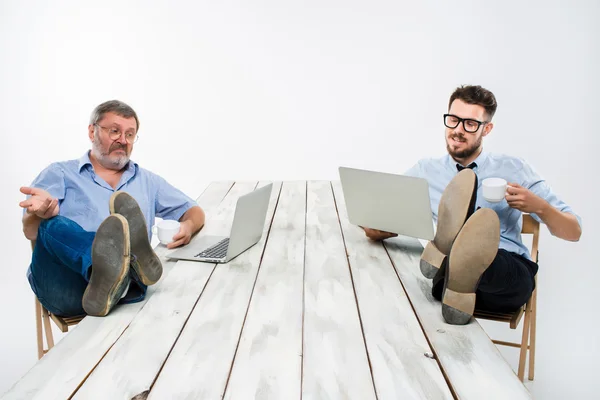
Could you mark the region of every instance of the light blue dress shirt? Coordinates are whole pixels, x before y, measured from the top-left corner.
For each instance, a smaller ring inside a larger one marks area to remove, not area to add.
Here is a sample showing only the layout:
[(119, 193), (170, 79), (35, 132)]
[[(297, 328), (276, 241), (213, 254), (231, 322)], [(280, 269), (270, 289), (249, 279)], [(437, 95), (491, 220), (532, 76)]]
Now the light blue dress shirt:
[(31, 186), (43, 189), (59, 200), (59, 214), (76, 222), (86, 231), (95, 232), (103, 220), (110, 215), (109, 201), (112, 194), (116, 191), (123, 191), (129, 193), (138, 203), (145, 217), (150, 239), (155, 216), (165, 219), (179, 220), (183, 214), (197, 203), (182, 192), (171, 185), (164, 179), (157, 175), (140, 167), (133, 161), (129, 162), (115, 190), (99, 176), (95, 172), (87, 151), (80, 159), (53, 163), (46, 168), (36, 177)]
[[(521, 236), (522, 222), (522, 215), (521, 211), (511, 208), (505, 200), (497, 203), (492, 203), (485, 200), (482, 194), (482, 181), (487, 178), (494, 177), (503, 178), (508, 182), (517, 183), (545, 200), (557, 210), (575, 215), (581, 227), (581, 218), (572, 211), (570, 207), (563, 202), (554, 194), (549, 186), (524, 160), (515, 157), (483, 152), (474, 161), (477, 166), (473, 169), (478, 178), (477, 200), (476, 207), (491, 208), (498, 214), (501, 228), (500, 243), (499, 248), (522, 255), (531, 259), (527, 247), (523, 244)], [(457, 162), (448, 154), (443, 157), (435, 159), (422, 159), (404, 174), (428, 180), (431, 206), (435, 222), (437, 225), (438, 209), (443, 191), (452, 179), (458, 173)], [(539, 223), (543, 221), (535, 214), (531, 214)]]

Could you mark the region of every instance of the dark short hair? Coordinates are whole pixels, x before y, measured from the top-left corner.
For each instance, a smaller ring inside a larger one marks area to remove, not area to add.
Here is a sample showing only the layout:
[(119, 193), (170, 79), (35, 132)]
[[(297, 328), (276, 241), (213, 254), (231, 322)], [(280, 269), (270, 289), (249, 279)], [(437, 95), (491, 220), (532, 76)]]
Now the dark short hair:
[(124, 118), (134, 118), (136, 122), (136, 131), (139, 130), (140, 123), (136, 113), (130, 106), (123, 102), (118, 100), (111, 100), (103, 103), (97, 106), (92, 113), (90, 120), (90, 125), (94, 125), (104, 118), (104, 114), (111, 112), (116, 114)]
[(464, 85), (457, 88), (452, 94), (450, 98), (448, 108), (450, 108), (454, 100), (458, 99), (468, 104), (483, 106), (490, 121), (496, 112), (497, 106), (496, 98), (492, 92), (478, 85)]

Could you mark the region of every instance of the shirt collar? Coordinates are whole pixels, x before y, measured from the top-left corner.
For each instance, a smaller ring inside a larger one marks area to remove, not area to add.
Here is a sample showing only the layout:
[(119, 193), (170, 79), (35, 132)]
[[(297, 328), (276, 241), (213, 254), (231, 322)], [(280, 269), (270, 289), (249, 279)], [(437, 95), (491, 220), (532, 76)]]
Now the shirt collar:
[(78, 167), (79, 172), (87, 165), (92, 165), (89, 156), (89, 151), (87, 151), (78, 161)]

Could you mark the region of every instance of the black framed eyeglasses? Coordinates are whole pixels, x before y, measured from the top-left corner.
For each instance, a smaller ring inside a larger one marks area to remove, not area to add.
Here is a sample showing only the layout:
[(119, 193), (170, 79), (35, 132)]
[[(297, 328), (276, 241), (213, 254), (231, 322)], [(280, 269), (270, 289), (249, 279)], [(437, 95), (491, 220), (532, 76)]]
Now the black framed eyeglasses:
[(444, 114), (444, 125), (449, 128), (454, 129), (462, 122), (464, 130), (469, 133), (473, 133), (477, 132), (481, 125), (484, 125), (488, 123), (488, 121), (480, 121), (472, 119), (464, 119), (452, 114)]
[[(96, 123), (94, 125), (100, 128), (108, 131), (109, 137), (110, 139), (114, 141), (120, 138), (122, 134), (121, 130), (115, 127), (105, 127), (100, 125)], [(125, 132), (125, 138), (127, 142), (127, 143), (132, 144), (136, 142), (139, 138), (139, 137), (136, 132), (127, 131), (129, 132)]]

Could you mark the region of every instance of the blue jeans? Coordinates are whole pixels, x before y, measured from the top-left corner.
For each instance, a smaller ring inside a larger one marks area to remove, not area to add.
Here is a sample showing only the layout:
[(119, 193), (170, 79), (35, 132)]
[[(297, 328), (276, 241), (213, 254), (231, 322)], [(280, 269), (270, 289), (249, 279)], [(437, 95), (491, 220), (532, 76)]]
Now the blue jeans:
[[(57, 216), (50, 219), (43, 220), (39, 226), (37, 239), (27, 276), (31, 287), (41, 304), (51, 313), (61, 316), (72, 316), (85, 314), (82, 305), (82, 299), (90, 278), (93, 266), (91, 261), (92, 247), (96, 232), (88, 232), (75, 222), (62, 216)], [(138, 302), (145, 298), (146, 286), (138, 282), (137, 277), (132, 274), (130, 288), (125, 298), (121, 299), (120, 304)]]

